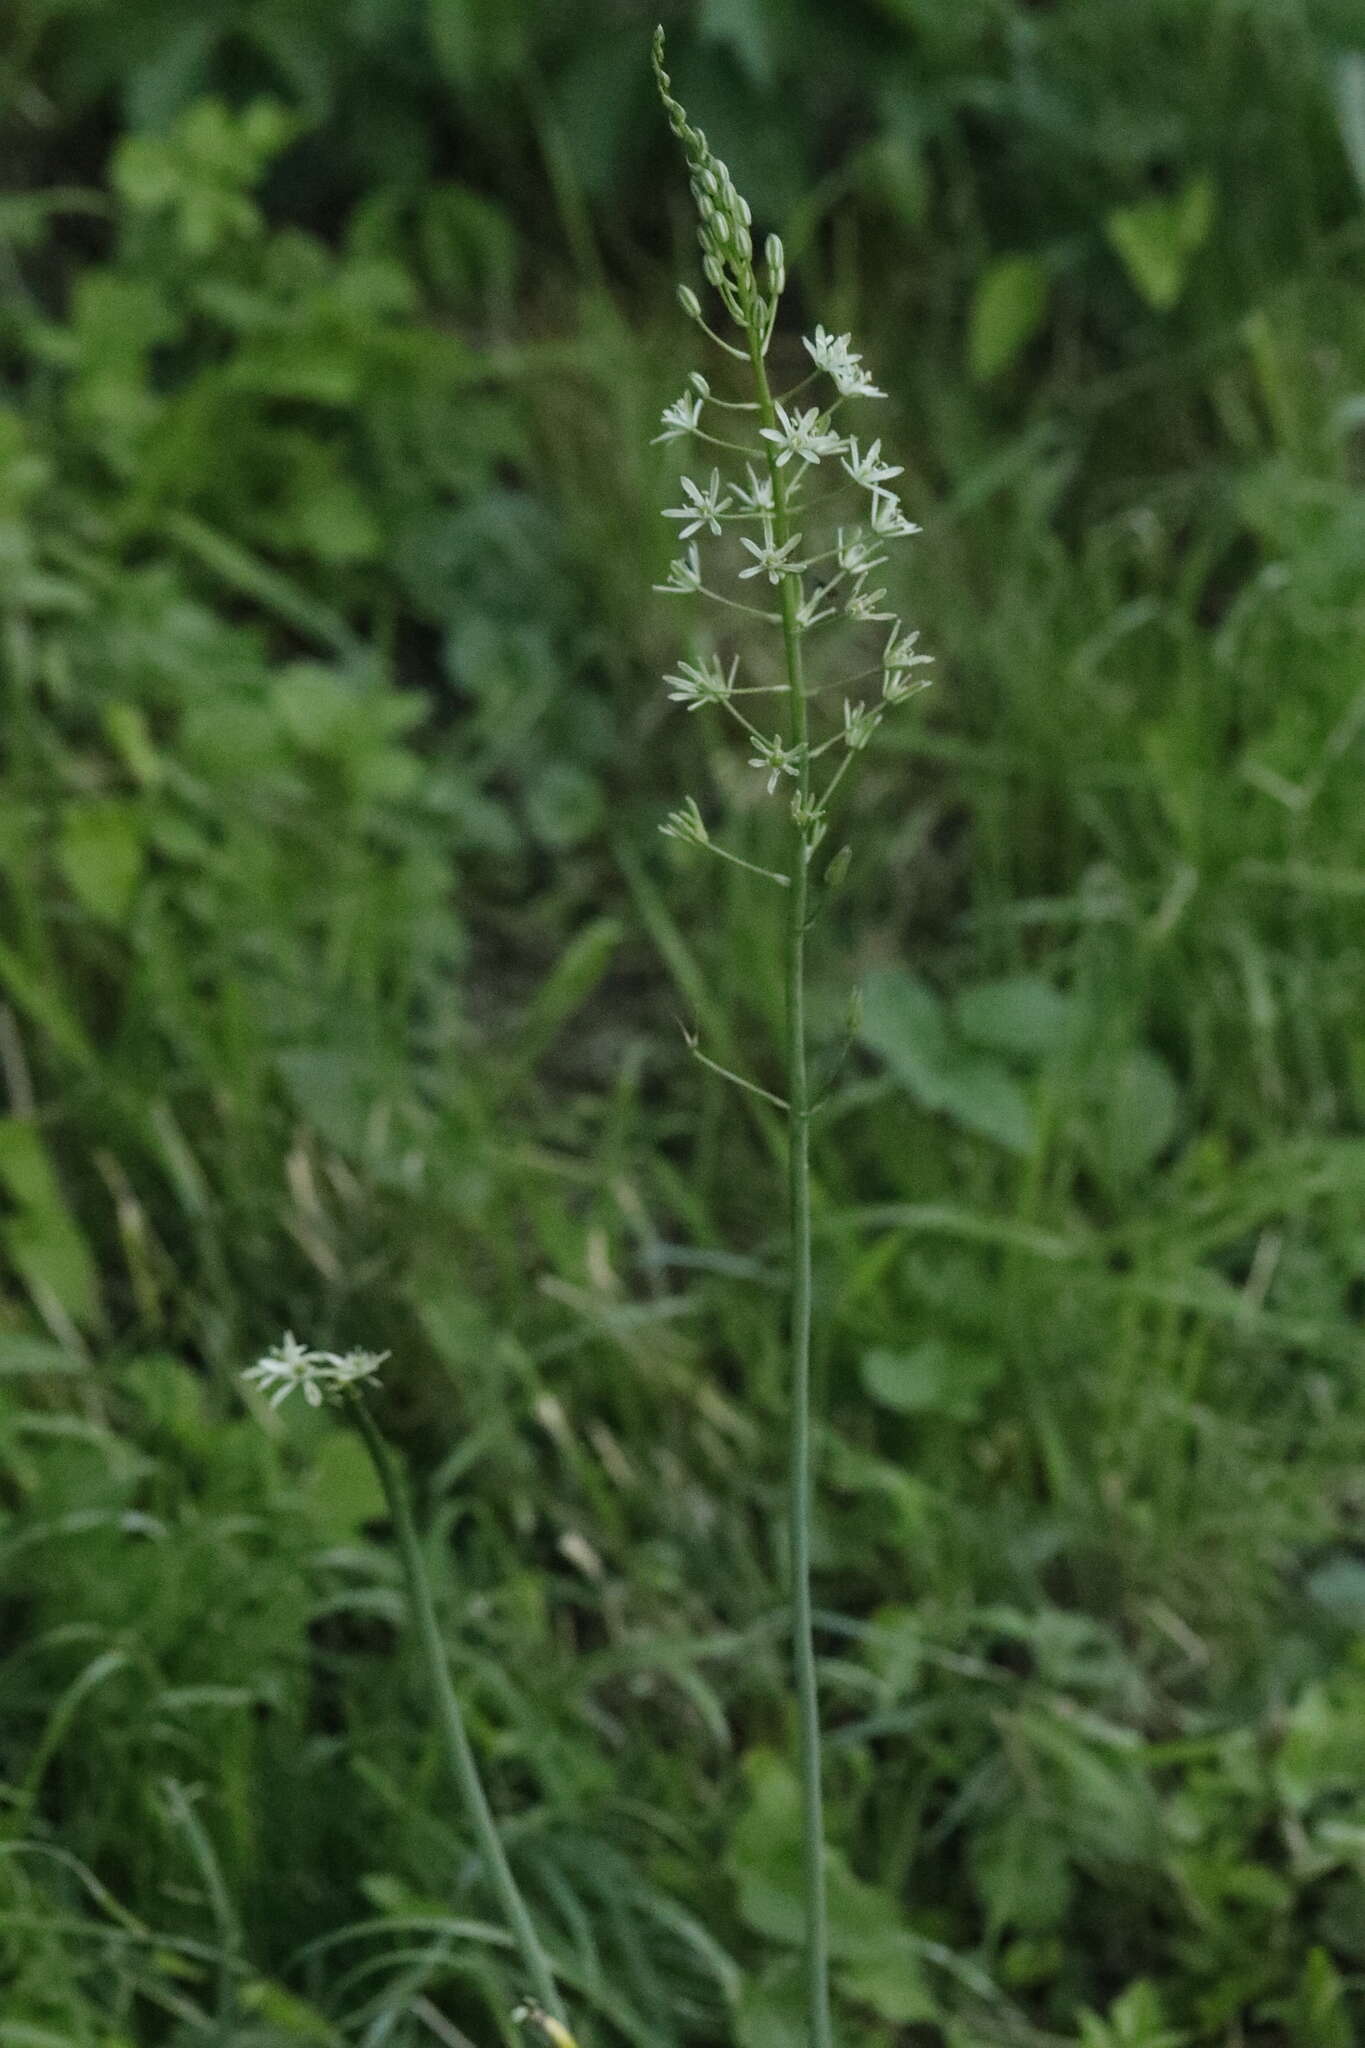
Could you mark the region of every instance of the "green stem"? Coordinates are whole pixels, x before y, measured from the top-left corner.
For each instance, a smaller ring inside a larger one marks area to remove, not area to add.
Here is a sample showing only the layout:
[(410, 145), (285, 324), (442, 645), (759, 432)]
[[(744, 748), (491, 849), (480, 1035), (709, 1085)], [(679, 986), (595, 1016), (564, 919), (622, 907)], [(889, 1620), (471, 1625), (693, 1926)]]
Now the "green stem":
[[(790, 838), (786, 970), (787, 1092), (789, 1135), (791, 1414), (789, 1493), (792, 1647), (798, 1710), (802, 1810), (808, 2026), (810, 2048), (832, 2048), (818, 1694), (811, 1594), (811, 1319), (812, 1251), (809, 1143), (810, 1114), (805, 1015), (805, 953), (809, 857), (803, 829), (793, 821)], [(781, 615), (789, 687), (791, 743), (799, 753), (798, 790), (803, 803), (809, 799), (811, 782), (808, 714), (797, 611), (798, 578), (781, 578)], [(749, 345), (759, 409), (765, 428), (777, 425), (758, 325), (749, 323)], [(773, 490), (775, 540), (779, 548), (791, 538), (791, 527), (784, 474), (774, 459), (773, 443), (763, 443)]]
[(535, 1996), (546, 2011), (567, 2028), (567, 2017), (557, 1992), (551, 1968), (509, 1864), (492, 1810), (485, 1794), (451, 1678), (427, 1572), (404, 1481), (393, 1454), (361, 1395), (355, 1396), (350, 1408), (375, 1468), (388, 1505), (406, 1577), (411, 1613), (417, 1626), (450, 1770), (472, 1821), (506, 1921), (517, 1944)]

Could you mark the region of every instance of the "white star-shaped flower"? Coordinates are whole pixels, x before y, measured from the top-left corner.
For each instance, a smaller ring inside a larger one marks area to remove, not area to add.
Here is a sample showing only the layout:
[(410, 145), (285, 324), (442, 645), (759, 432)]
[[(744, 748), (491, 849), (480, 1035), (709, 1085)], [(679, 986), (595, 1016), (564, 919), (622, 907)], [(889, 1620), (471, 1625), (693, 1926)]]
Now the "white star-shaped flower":
[(693, 542), (682, 556), (671, 562), (666, 580), (653, 586), (654, 591), (669, 594), (685, 594), (697, 591), (702, 583), (698, 546)]
[(741, 581), (764, 573), (772, 585), (777, 585), (784, 575), (799, 574), (808, 564), (790, 558), (800, 542), (800, 535), (794, 535), (780, 546), (776, 545), (771, 524), (765, 521), (763, 542), (758, 543), (746, 536), (742, 541), (742, 546), (755, 556), (755, 562), (738, 572)]
[(298, 1387), (308, 1405), (320, 1408), (325, 1398), (361, 1384), (377, 1385), (377, 1371), (390, 1354), (356, 1349), (343, 1355), (313, 1349), (299, 1342), (290, 1331), (285, 1333), (279, 1344), (243, 1372), (242, 1378), (269, 1396), (271, 1407), (277, 1407)]
[(795, 457), (808, 465), (816, 464), (825, 456), (839, 453), (845, 447), (842, 437), (829, 430), (827, 418), (816, 408), (790, 414), (780, 403), (775, 407), (779, 425), (760, 429), (761, 435), (778, 449), (775, 460), (779, 468)]
[(919, 666), (931, 665), (934, 657), (915, 652), (921, 635), (919, 630), (908, 631), (897, 639), (898, 622), (888, 637), (882, 659), (884, 668), (891, 671), (906, 670)]
[(839, 528), (837, 535), (837, 558), (840, 571), (859, 579), (885, 563), (886, 557), (876, 551), (876, 542), (870, 539), (859, 529), (855, 528), (846, 540), (844, 528)]
[(874, 495), (870, 519), (872, 529), (879, 537), (886, 538), (910, 537), (922, 531), (919, 526), (905, 517), (897, 497), (891, 492), (881, 492)]
[(278, 1406), (296, 1388), (301, 1388), (309, 1405), (320, 1406), (323, 1396), (322, 1383), (326, 1378), (323, 1356), (300, 1343), (291, 1332), (286, 1332), (279, 1344), (243, 1372), (242, 1378), (270, 1396), (270, 1406)]
[(877, 709), (870, 710), (860, 702), (855, 703), (845, 700), (843, 708), (843, 736), (845, 744), (850, 750), (859, 751), (866, 747), (881, 720), (881, 711)]
[(795, 778), (799, 773), (800, 752), (798, 748), (788, 747), (777, 737), (766, 739), (757, 736), (754, 741), (757, 751), (748, 764), (767, 772), (767, 790), (770, 795), (775, 792), (781, 775)]
[(721, 517), (730, 507), (732, 502), (729, 492), (723, 487), (718, 469), (714, 468), (704, 489), (687, 476), (680, 478), (680, 488), (688, 503), (682, 507), (664, 510), (663, 517), (681, 522), (678, 536), (684, 541), (705, 528), (718, 538), (722, 534)]
[(828, 589), (828, 584), (817, 587), (805, 596), (797, 609), (796, 618), (798, 627), (802, 630), (808, 630), (821, 621), (835, 615), (836, 607), (826, 601)]
[(739, 657), (733, 659), (728, 674), (717, 655), (694, 662), (680, 661), (677, 672), (665, 675), (664, 680), (670, 701), (683, 704), (693, 712), (705, 705), (724, 702), (732, 695)]
[(667, 820), (659, 829), (665, 835), (685, 843), (705, 846), (710, 843), (708, 831), (694, 799), (688, 796), (680, 808), (668, 814)]
[(698, 427), (703, 403), (701, 396), (686, 392), (664, 409), (661, 416), (662, 431), (654, 437), (651, 446), (687, 437)]
[(814, 337), (803, 337), (803, 344), (817, 366), (831, 376), (843, 396), (885, 397), (885, 393), (873, 384), (869, 375), (863, 368), (860, 353), (853, 350), (851, 335), (830, 336), (822, 326), (818, 326)]
[(881, 439), (872, 442), (866, 451), (861, 451), (856, 438), (851, 438), (841, 465), (852, 479), (878, 496), (891, 495), (883, 492), (881, 487), (891, 479), (903, 474), (903, 466), (880, 461)]
[(737, 483), (733, 486), (736, 503), (745, 510), (762, 514), (771, 514), (774, 509), (772, 480), (767, 474), (757, 475), (751, 465), (746, 465), (747, 485)]
[(900, 704), (919, 691), (930, 686), (931, 678), (914, 676), (914, 669), (933, 665), (933, 657), (915, 652), (920, 635), (918, 630), (905, 633), (898, 638), (899, 625), (892, 626), (883, 654), (882, 695), (887, 704)]
[(846, 601), (844, 609), (848, 618), (862, 622), (880, 622), (893, 620), (896, 614), (880, 608), (886, 597), (885, 588), (870, 592), (858, 589)]
[(356, 1348), (343, 1355), (325, 1354), (330, 1366), (332, 1386), (338, 1390), (364, 1383), (377, 1386), (379, 1369), (391, 1355), (388, 1350), (378, 1353)]

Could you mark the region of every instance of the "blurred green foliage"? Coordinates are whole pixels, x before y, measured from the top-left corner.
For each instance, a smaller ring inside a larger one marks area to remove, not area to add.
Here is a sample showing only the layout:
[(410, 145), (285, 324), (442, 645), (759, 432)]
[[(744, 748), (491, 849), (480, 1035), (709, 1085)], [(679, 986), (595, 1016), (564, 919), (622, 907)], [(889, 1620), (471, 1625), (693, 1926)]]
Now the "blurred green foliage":
[[(243, 1414), (234, 1374), (279, 1329), (393, 1348), (392, 1410), (419, 1466), (454, 1654), (513, 1852), (593, 2041), (796, 2044), (794, 1810), (780, 1601), (783, 1363), (774, 1320), (773, 1122), (687, 1062), (674, 1013), (761, 1075), (781, 1009), (780, 965), (748, 879), (665, 856), (661, 811), (732, 764), (659, 702), (682, 623), (646, 598), (666, 555), (654, 423), (688, 363), (671, 287), (692, 269), (690, 230), (647, 76), (645, 9), (466, 0), (170, 5), (167, 0), (14, 0), (0, 29), (0, 749), (0, 2048), (419, 2043), (506, 2035), (514, 1992), (470, 1841), (445, 1803), (377, 1503), (351, 1443), (306, 1416), (269, 1435)], [(854, 976), (866, 990), (859, 1037), (817, 1134), (824, 1406), (820, 1568), (836, 1976), (845, 2038), (937, 2048), (1345, 2048), (1365, 2015), (1365, 1399), (1358, 1320), (1365, 1281), (1365, 814), (1362, 810), (1365, 32), (1355, 0), (705, 0), (668, 16), (675, 77), (790, 255), (810, 318), (856, 328), (891, 404), (924, 534), (906, 601), (944, 675), (929, 711), (871, 765), (817, 1002), (834, 1041)]]

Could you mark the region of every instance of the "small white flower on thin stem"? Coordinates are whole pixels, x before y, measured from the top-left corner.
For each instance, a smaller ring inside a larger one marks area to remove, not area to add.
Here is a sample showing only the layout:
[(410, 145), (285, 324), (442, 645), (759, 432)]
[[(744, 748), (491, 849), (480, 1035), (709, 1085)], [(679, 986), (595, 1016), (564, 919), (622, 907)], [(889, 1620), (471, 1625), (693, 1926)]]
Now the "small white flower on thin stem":
[(390, 1353), (375, 1353), (357, 1349), (343, 1355), (311, 1349), (301, 1343), (288, 1331), (278, 1345), (245, 1370), (241, 1377), (269, 1396), (271, 1407), (277, 1407), (298, 1387), (308, 1405), (317, 1408), (328, 1397), (362, 1384), (377, 1384), (377, 1372)]
[(825, 455), (837, 454), (845, 447), (842, 437), (829, 430), (827, 417), (816, 408), (790, 414), (780, 403), (775, 407), (779, 426), (760, 429), (761, 436), (776, 446), (776, 465), (781, 468), (794, 457), (809, 465), (817, 464)]
[(849, 537), (845, 539), (845, 531), (841, 526), (837, 533), (837, 557), (839, 568), (843, 573), (860, 579), (885, 563), (886, 556), (877, 552), (877, 543), (870, 539), (858, 528), (853, 529)]
[(808, 564), (792, 559), (793, 552), (800, 543), (801, 535), (794, 535), (779, 547), (776, 543), (771, 522), (765, 521), (763, 542), (759, 543), (746, 536), (742, 540), (743, 547), (756, 557), (752, 565), (737, 572), (741, 580), (752, 578), (763, 572), (771, 584), (777, 585), (783, 576), (799, 574)]
[(817, 326), (815, 337), (803, 337), (803, 344), (816, 366), (832, 377), (842, 396), (884, 397), (885, 393), (873, 384), (869, 375), (862, 367), (861, 353), (852, 350), (852, 335), (830, 336), (822, 326)]
[(757, 475), (752, 467), (746, 464), (747, 485), (736, 483), (733, 487), (736, 504), (743, 509), (761, 514), (771, 514), (774, 509), (772, 479), (768, 474)]
[(887, 672), (883, 674), (882, 693), (884, 703), (888, 706), (899, 706), (915, 695), (932, 686), (932, 677), (914, 677), (902, 672)]
[(331, 1386), (338, 1391), (364, 1383), (373, 1386), (379, 1386), (378, 1371), (391, 1355), (388, 1350), (378, 1353), (360, 1349), (355, 1349), (343, 1355), (324, 1354), (330, 1367)]
[(757, 736), (754, 741), (757, 751), (748, 764), (767, 773), (767, 793), (774, 794), (780, 778), (784, 775), (795, 778), (799, 773), (800, 753), (799, 748), (786, 746), (778, 736), (767, 739)]
[(817, 587), (803, 598), (797, 609), (796, 620), (799, 630), (808, 630), (821, 621), (835, 615), (837, 607), (827, 602), (829, 586), (825, 584)]
[(670, 701), (683, 704), (692, 712), (706, 705), (723, 703), (732, 697), (739, 656), (733, 658), (728, 674), (717, 655), (694, 662), (680, 661), (677, 673), (665, 674), (664, 680)]
[(680, 478), (680, 488), (688, 503), (680, 508), (665, 509), (663, 517), (680, 522), (679, 537), (684, 541), (705, 528), (718, 538), (722, 534), (721, 515), (729, 509), (732, 502), (729, 492), (723, 487), (718, 469), (714, 468), (704, 489), (687, 476)]
[(897, 635), (900, 624), (898, 620), (888, 637), (882, 658), (883, 667), (889, 671), (907, 670), (932, 664), (934, 657), (915, 652), (921, 635), (918, 629), (904, 633), (898, 640)]
[(710, 842), (708, 831), (694, 799), (688, 796), (680, 808), (670, 813), (665, 823), (658, 828), (664, 835), (684, 843), (706, 847)]
[(661, 416), (662, 431), (654, 437), (651, 446), (687, 437), (698, 427), (703, 401), (701, 396), (686, 392), (664, 409)]
[(853, 703), (847, 700), (843, 704), (843, 738), (846, 746), (852, 751), (859, 751), (866, 747), (873, 736), (881, 719), (881, 711), (878, 707), (870, 710), (862, 703)]
[(921, 531), (919, 526), (905, 517), (897, 497), (891, 492), (882, 492), (874, 495), (871, 514), (872, 531), (882, 538), (896, 538), (913, 536)]
[(880, 462), (880, 439), (873, 442), (865, 452), (860, 450), (857, 438), (851, 438), (841, 465), (853, 480), (873, 493), (875, 497), (893, 495), (883, 491), (881, 487), (891, 479), (903, 474), (903, 466)]
[(869, 592), (860, 588), (849, 597), (844, 608), (846, 617), (862, 622), (881, 622), (894, 620), (895, 614), (881, 608), (886, 598), (886, 592), (884, 588)]
[(933, 657), (915, 652), (920, 635), (918, 630), (905, 633), (898, 638), (899, 621), (889, 635), (882, 659), (882, 696), (887, 704), (898, 705), (929, 685), (932, 679), (913, 675), (915, 669), (933, 665)]
[(269, 1396), (271, 1407), (277, 1407), (296, 1388), (301, 1388), (308, 1405), (321, 1406), (327, 1369), (323, 1355), (300, 1343), (291, 1332), (286, 1332), (278, 1344), (243, 1372), (242, 1378)]
[(671, 562), (666, 580), (652, 587), (655, 591), (667, 594), (687, 594), (698, 591), (702, 582), (698, 547), (694, 541), (682, 556)]

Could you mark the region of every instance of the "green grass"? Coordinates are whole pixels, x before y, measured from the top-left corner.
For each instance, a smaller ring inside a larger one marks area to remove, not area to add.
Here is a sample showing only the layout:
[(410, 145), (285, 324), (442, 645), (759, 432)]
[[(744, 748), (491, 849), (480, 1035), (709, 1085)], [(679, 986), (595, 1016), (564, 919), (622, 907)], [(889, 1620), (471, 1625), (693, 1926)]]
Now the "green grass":
[[(477, 1754), (586, 2038), (785, 2048), (799, 2022), (797, 1822), (781, 1589), (786, 1400), (776, 1118), (694, 1066), (677, 1025), (769, 1085), (778, 1079), (783, 961), (751, 879), (677, 859), (654, 828), (679, 795), (736, 764), (662, 700), (677, 624), (646, 596), (667, 558), (654, 421), (683, 375), (658, 150), (593, 110), (648, 99), (645, 35), (611, 29), (463, 55), (442, 18), (462, 158), (411, 23), (383, 43), (370, 107), (360, 27), (205, 47), (175, 54), (140, 5), (122, 38), (63, 9), (6, 30), (5, 65), (32, 86), (5, 213), (0, 436), (0, 1079), (0, 2048), (419, 2044), (504, 2038), (520, 1981), (431, 1726), (392, 1543), (358, 1446), (324, 1420), (267, 1436), (242, 1410), (234, 1375), (281, 1328), (395, 1350), (389, 1416), (418, 1473), (428, 1555)], [(864, 1033), (815, 1132), (816, 1374), (824, 1426), (816, 1557), (839, 2037), (964, 2048), (1033, 2043), (1338, 2048), (1365, 2008), (1361, 1294), (1364, 815), (1361, 808), (1360, 193), (1350, 173), (1350, 9), (1033, 7), (883, 12), (775, 44), (771, 78), (733, 8), (680, 48), (679, 82), (795, 249), (812, 318), (856, 329), (887, 388), (922, 536), (904, 602), (940, 662), (926, 713), (879, 744), (858, 796), (857, 856), (816, 948), (815, 1029), (834, 1044), (856, 979)], [(1205, 175), (1219, 210), (1168, 311), (1149, 305), (1115, 243), (1112, 216)], [(303, 118), (247, 214), (249, 137), (212, 115), (162, 157), (107, 160), (111, 134), (165, 131), (183, 97), (264, 91)], [(967, 358), (978, 281), (1011, 253), (1044, 265), (1043, 317), (984, 385)], [(401, 151), (441, 150), (439, 207)]]

